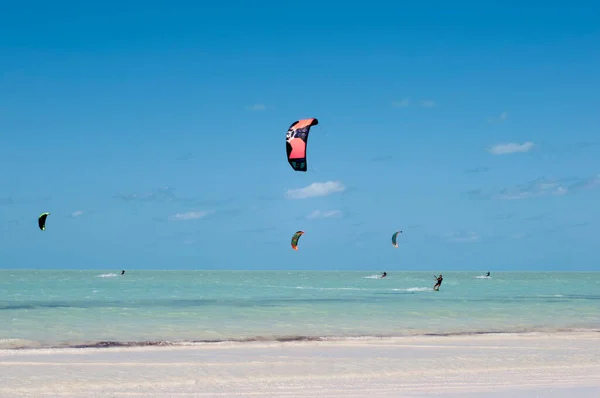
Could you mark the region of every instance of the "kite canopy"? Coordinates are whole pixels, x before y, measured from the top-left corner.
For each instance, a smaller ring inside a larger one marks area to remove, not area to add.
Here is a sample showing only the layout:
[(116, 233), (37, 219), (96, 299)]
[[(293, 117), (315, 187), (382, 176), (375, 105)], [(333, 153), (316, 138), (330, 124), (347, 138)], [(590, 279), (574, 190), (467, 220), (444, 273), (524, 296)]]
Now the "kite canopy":
[(399, 231), (395, 232), (392, 236), (392, 242), (393, 246), (397, 248), (398, 247), (397, 240), (397, 235), (400, 233), (402, 233), (402, 231)]
[(291, 167), (296, 171), (307, 172), (307, 161), (306, 157), (308, 136), (309, 136), (310, 127), (318, 124), (318, 120), (315, 118), (310, 118), (297, 121), (291, 124), (287, 132), (286, 139), (286, 148), (288, 161)]
[(45, 225), (47, 216), (51, 214), (49, 213), (43, 213), (39, 216), (38, 221), (38, 225), (40, 229), (40, 230), (44, 231), (45, 229)]
[(299, 238), (305, 233), (302, 231), (297, 231), (293, 236), (291, 240), (291, 245), (294, 250), (298, 250), (297, 246), (298, 244), (298, 242)]

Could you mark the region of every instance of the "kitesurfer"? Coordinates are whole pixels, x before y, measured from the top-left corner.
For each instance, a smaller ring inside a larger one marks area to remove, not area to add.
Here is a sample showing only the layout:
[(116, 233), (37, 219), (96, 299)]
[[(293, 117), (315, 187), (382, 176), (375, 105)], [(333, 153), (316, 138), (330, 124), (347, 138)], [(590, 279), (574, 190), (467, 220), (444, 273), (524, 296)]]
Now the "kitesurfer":
[(488, 271), (486, 276), (489, 277), (490, 277), (490, 272)]
[(382, 273), (381, 278), (383, 278), (387, 276), (387, 272), (383, 272), (383, 275)]
[(441, 285), (441, 284), (443, 280), (442, 274), (438, 275), (440, 276), (434, 276), (437, 280), (436, 284), (434, 285), (433, 289), (437, 291)]
[(121, 273), (121, 275), (124, 275), (125, 271), (126, 270), (122, 270)]

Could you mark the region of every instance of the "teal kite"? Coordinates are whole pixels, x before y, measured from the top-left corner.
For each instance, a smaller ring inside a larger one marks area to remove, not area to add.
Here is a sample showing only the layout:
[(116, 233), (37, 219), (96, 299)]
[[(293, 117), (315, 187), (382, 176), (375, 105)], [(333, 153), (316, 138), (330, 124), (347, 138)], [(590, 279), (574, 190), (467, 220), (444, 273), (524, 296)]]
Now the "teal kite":
[(402, 231), (399, 231), (395, 232), (392, 236), (392, 242), (393, 246), (397, 248), (398, 247), (397, 240), (397, 235), (400, 233), (402, 233)]

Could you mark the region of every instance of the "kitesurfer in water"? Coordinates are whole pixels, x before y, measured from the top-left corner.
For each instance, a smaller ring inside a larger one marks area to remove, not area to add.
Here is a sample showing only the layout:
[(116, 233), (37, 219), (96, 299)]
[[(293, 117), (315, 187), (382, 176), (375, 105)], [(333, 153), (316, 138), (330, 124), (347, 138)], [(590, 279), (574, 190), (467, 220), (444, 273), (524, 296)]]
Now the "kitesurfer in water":
[(433, 288), (435, 290), (439, 290), (439, 286), (440, 287), (443, 280), (443, 278), (441, 274), (439, 276), (435, 276), (433, 277), (437, 279), (437, 281)]
[(121, 273), (121, 275), (124, 275), (125, 271), (126, 270), (122, 270)]
[(486, 276), (489, 277), (490, 277), (490, 272), (488, 271)]
[(381, 278), (383, 278), (387, 276), (387, 272), (383, 272), (383, 275), (382, 273)]

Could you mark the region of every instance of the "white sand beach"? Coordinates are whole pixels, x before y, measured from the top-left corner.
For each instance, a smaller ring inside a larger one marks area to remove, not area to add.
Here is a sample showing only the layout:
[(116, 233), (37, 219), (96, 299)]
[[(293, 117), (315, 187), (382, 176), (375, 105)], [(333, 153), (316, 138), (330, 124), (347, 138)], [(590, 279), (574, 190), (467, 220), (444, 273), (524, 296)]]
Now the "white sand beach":
[(281, 397), (412, 397), (431, 396), (454, 397), (600, 397), (600, 333), (580, 333), (453, 336), (424, 336), (404, 338), (346, 340), (340, 341), (272, 343), (224, 343), (187, 346), (88, 349), (26, 350), (0, 350), (0, 397), (59, 397), (70, 396), (77, 397), (100, 396), (105, 397), (258, 396)]

